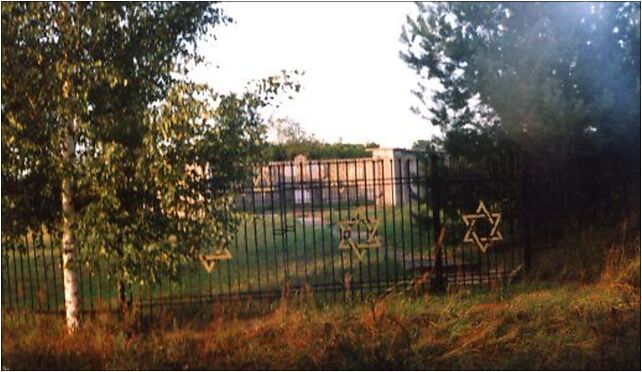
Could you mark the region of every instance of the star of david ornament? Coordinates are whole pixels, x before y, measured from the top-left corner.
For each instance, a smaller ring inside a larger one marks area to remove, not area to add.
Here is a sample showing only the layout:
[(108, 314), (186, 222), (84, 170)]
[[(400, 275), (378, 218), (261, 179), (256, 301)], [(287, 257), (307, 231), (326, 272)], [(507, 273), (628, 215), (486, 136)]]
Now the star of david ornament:
[[(381, 247), (381, 241), (377, 233), (378, 223), (377, 219), (365, 216), (362, 210), (358, 210), (355, 215), (348, 220), (344, 221), (338, 223), (339, 229), (340, 239), (338, 247), (341, 250), (352, 250), (359, 261), (362, 261), (365, 254), (368, 249), (377, 248)], [(353, 232), (361, 226), (364, 228), (366, 233), (366, 238), (365, 242), (358, 243), (353, 236)]]
[(199, 259), (201, 263), (207, 272), (210, 274), (216, 265), (216, 262), (222, 260), (228, 260), (232, 259), (231, 252), (226, 248), (224, 249), (217, 249), (214, 253), (210, 254), (204, 254), (200, 255)]
[[(492, 242), (502, 241), (503, 237), (498, 228), (501, 220), (501, 213), (489, 211), (481, 199), (475, 213), (467, 214), (462, 215), (462, 218), (467, 227), (468, 227), (464, 237), (463, 242), (470, 243), (475, 243), (484, 254)], [(491, 230), (487, 236), (481, 236), (477, 233), (476, 224), (478, 220), (486, 220), (491, 226)]]

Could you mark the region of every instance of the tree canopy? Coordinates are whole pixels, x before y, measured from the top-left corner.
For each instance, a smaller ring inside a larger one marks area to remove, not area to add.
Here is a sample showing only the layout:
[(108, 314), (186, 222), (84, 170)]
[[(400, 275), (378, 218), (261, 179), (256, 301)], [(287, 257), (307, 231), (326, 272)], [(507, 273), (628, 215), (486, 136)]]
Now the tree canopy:
[(268, 145), (265, 151), (264, 158), (269, 161), (288, 161), (293, 160), (296, 155), (303, 155), (310, 160), (333, 159), (346, 159), (353, 158), (370, 157), (371, 153), (367, 149), (380, 147), (377, 143), (356, 144), (342, 143), (329, 143), (319, 140), (312, 134), (305, 131), (301, 124), (287, 117), (285, 118), (278, 118), (271, 121), (270, 126), (275, 132), (275, 140)]
[(598, 188), (617, 184), (625, 176), (639, 180), (640, 142), (640, 3), (478, 3), (454, 2), (450, 3), (417, 3), (418, 15), (408, 18), (401, 37), (405, 45), (400, 56), (418, 75), (418, 86), (414, 92), (420, 101), (414, 111), (442, 129), (443, 137), (435, 143), (451, 154), (470, 158), (508, 148), (525, 150), (542, 166), (559, 168), (569, 181), (575, 178), (579, 190), (583, 181)]
[[(449, 140), (455, 141), (455, 135), (475, 136), (480, 133), (492, 134), (495, 138), (506, 136), (523, 146), (539, 151), (560, 152), (578, 148), (589, 142), (597, 146), (619, 143), (630, 149), (639, 146), (640, 38), (640, 6), (634, 3), (456, 3), (418, 4), (419, 16), (409, 19), (401, 36), (407, 47), (401, 53), (402, 59), (422, 77), (416, 93), (423, 103), (416, 110), (444, 129)], [(438, 88), (433, 94), (426, 84), (431, 79)]]
[(229, 238), (235, 219), (229, 194), (234, 187), (248, 178), (264, 145), (265, 131), (259, 108), (271, 104), (278, 92), (294, 87), (288, 74), (256, 82), (243, 94), (219, 95), (207, 87), (191, 83), (184, 77), (189, 67), (202, 59), (196, 50), (197, 41), (208, 34), (211, 28), (230, 21), (215, 4), (150, 2), (132, 3), (86, 3), (2, 3), (2, 230), (3, 248), (8, 248), (25, 234), (39, 232), (43, 224), (55, 236), (64, 222), (61, 195), (68, 184), (73, 212), (68, 215), (82, 264), (105, 262), (114, 276), (127, 282), (149, 282), (164, 274), (175, 274), (180, 262), (196, 258), (200, 251), (211, 249)]

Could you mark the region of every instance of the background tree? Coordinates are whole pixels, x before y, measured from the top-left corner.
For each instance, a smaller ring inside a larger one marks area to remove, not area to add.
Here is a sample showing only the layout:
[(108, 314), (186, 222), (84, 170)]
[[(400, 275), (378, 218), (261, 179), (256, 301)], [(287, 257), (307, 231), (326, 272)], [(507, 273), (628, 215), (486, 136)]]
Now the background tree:
[(43, 224), (51, 237), (61, 231), (66, 312), (69, 328), (74, 329), (78, 322), (78, 300), (75, 270), (77, 266), (108, 262), (111, 275), (122, 285), (135, 282), (147, 284), (166, 274), (175, 274), (181, 262), (196, 257), (200, 251), (225, 241), (234, 222), (227, 192), (248, 176), (264, 139), (264, 130), (259, 112), (260, 107), (270, 104), (275, 94), (290, 84), (277, 77), (260, 82), (242, 95), (219, 96), (204, 87), (182, 80), (190, 65), (202, 59), (196, 52), (196, 41), (212, 27), (230, 20), (212, 3), (62, 3), (2, 3), (2, 249), (12, 249), (24, 234), (40, 232)]
[(287, 118), (279, 118), (271, 120), (269, 124), (270, 128), (274, 130), (275, 134), (275, 143), (279, 144), (311, 142), (317, 141), (314, 135), (307, 133), (300, 123), (297, 122), (290, 118), (286, 117)]
[(271, 121), (270, 126), (275, 133), (275, 140), (268, 145), (265, 154), (265, 159), (269, 161), (286, 161), (293, 160), (296, 155), (303, 155), (312, 160), (329, 159), (341, 159), (352, 158), (369, 157), (372, 155), (367, 149), (380, 147), (377, 143), (358, 144), (328, 143), (316, 139), (314, 135), (306, 132), (301, 124), (289, 118), (279, 118)]
[(590, 205), (592, 200), (617, 194), (622, 184), (639, 185), (640, 133), (640, 3), (419, 3), (417, 17), (409, 17), (401, 38), (406, 45), (400, 56), (420, 77), (415, 93), (421, 102), (414, 110), (442, 128), (444, 135), (439, 144), (452, 155), (471, 159), (500, 150), (519, 148), (529, 153), (536, 165), (559, 174), (566, 193), (581, 197), (580, 204)]

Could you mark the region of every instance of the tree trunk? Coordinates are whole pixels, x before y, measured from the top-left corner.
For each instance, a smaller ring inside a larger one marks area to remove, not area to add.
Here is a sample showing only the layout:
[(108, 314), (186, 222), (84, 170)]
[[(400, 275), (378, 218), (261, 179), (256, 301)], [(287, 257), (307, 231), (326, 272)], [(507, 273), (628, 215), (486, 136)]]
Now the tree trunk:
[[(63, 234), (62, 239), (62, 251), (63, 273), (65, 308), (68, 331), (72, 332), (78, 327), (79, 319), (78, 283), (74, 265), (75, 256), (74, 237), (71, 223), (74, 213), (73, 202), (73, 193), (71, 176), (67, 174), (63, 176), (62, 185), (62, 230)], [(74, 133), (75, 129), (75, 119), (72, 127), (68, 129), (68, 132), (64, 142), (63, 157), (65, 165), (70, 164), (73, 160), (76, 145)]]

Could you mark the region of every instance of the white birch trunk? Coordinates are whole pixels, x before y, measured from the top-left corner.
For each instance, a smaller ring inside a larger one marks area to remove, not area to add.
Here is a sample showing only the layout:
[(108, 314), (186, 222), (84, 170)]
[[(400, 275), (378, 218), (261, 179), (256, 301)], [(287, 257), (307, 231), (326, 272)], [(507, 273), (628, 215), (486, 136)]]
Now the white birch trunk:
[[(79, 321), (78, 281), (75, 270), (72, 266), (75, 258), (74, 236), (71, 224), (71, 219), (74, 213), (73, 202), (73, 192), (71, 178), (68, 176), (64, 176), (62, 182), (62, 212), (63, 222), (62, 230), (63, 234), (62, 239), (62, 251), (63, 273), (65, 308), (68, 331), (72, 332), (78, 327)], [(75, 124), (75, 119), (73, 127), (69, 129), (64, 142), (63, 156), (65, 163), (73, 161), (76, 146), (74, 134)]]

